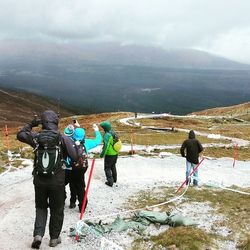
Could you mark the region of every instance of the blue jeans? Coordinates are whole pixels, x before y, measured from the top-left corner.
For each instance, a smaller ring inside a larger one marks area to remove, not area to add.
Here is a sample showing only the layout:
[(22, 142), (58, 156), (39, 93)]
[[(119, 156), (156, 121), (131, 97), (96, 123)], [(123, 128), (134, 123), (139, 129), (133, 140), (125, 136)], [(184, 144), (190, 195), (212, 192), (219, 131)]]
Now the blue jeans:
[[(191, 163), (187, 161), (186, 162), (186, 178), (188, 178), (188, 177), (191, 172), (191, 169), (193, 172), (193, 170), (197, 165), (198, 164)], [(198, 168), (193, 174), (194, 178), (193, 179), (193, 184), (194, 186), (198, 186)], [(189, 181), (190, 183), (191, 178), (190, 180), (186, 182), (187, 185)]]

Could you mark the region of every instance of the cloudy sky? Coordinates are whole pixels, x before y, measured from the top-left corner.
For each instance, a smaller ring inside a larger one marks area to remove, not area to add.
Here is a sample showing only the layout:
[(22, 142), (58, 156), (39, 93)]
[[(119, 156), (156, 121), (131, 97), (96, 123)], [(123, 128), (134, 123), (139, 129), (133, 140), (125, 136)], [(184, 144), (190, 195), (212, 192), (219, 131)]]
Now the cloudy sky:
[(206, 51), (242, 62), (250, 63), (250, 0), (0, 0), (0, 40), (17, 39), (27, 40), (25, 39), (61, 42), (77, 41), (82, 42), (101, 42), (106, 41), (118, 42), (122, 44), (135, 44), (159, 46), (166, 49), (179, 48), (194, 48)]

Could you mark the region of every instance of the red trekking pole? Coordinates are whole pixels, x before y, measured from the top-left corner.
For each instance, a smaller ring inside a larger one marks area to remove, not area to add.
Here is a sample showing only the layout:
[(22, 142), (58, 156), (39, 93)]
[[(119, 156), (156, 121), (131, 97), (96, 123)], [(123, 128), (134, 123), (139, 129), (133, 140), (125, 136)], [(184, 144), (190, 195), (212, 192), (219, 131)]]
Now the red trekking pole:
[[(87, 203), (87, 197), (88, 193), (91, 180), (93, 172), (95, 160), (95, 158), (93, 158), (92, 161), (90, 172), (87, 185), (85, 194), (83, 200), (83, 202), (80, 215), (80, 220), (82, 220), (83, 215), (85, 211), (86, 201)], [(76, 231), (76, 236), (75, 238), (78, 242), (79, 238), (77, 233)]]
[(203, 157), (201, 160), (196, 166), (186, 179), (182, 184), (175, 192), (176, 193), (182, 188), (191, 176), (197, 169), (201, 164), (205, 158)]

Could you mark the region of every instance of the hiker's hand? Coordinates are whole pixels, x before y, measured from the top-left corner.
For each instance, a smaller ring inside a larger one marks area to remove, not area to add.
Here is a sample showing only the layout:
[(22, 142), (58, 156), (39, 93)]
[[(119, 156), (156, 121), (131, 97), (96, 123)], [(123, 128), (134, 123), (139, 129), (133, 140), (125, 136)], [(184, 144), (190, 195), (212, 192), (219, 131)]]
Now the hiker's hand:
[(32, 127), (37, 127), (41, 122), (41, 121), (35, 118), (30, 122), (30, 123)]
[(99, 129), (97, 125), (96, 124), (92, 124), (94, 125), (92, 126), (94, 130), (95, 131), (99, 131)]
[(73, 120), (75, 128), (76, 127), (80, 127), (80, 125), (77, 120)]

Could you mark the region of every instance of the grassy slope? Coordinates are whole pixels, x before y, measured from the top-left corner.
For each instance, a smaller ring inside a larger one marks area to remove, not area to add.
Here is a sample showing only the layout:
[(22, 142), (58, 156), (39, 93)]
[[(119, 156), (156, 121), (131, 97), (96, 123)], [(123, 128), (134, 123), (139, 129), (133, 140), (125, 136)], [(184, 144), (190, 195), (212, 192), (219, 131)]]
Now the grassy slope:
[[(124, 112), (122, 113), (105, 113), (88, 115), (74, 116), (70, 116), (66, 118), (62, 118), (60, 122), (60, 129), (63, 133), (63, 129), (70, 123), (72, 123), (72, 118), (77, 118), (79, 122), (85, 129), (88, 137), (93, 137), (94, 133), (93, 134), (92, 123), (99, 123), (105, 120), (110, 120), (114, 128), (118, 133), (123, 141), (127, 143), (131, 143), (143, 145), (181, 144), (183, 140), (187, 138), (187, 134), (182, 132), (159, 132), (146, 129), (142, 129), (138, 127), (132, 127), (121, 124), (117, 121), (120, 118), (133, 116), (133, 113)], [(140, 122), (142, 124), (140, 125), (155, 126), (163, 128), (170, 127), (192, 129), (209, 133), (216, 133), (228, 136), (250, 140), (250, 122), (239, 122), (232, 119), (211, 119), (207, 120), (186, 118), (184, 119), (177, 118), (165, 117), (160, 119), (137, 119), (136, 122)], [(234, 148), (208, 148), (204, 151), (206, 156), (217, 157), (234, 157)], [(19, 127), (14, 127), (9, 129), (9, 134), (8, 139), (10, 146), (13, 150), (16, 150), (24, 145), (16, 140), (15, 137)], [(22, 113), (20, 113), (21, 118), (18, 122), (18, 124), (24, 124), (29, 121), (32, 117), (29, 112), (30, 112), (32, 105), (28, 105), (28, 108)], [(250, 152), (249, 148), (239, 148), (238, 160), (245, 160), (250, 159)], [(7, 139), (4, 133), (3, 126), (0, 132), (0, 151), (3, 151), (7, 149)], [(220, 142), (224, 143), (226, 141), (210, 139), (198, 136), (198, 139), (203, 143)], [(179, 149), (174, 150), (169, 150), (170, 152), (179, 153)], [(12, 113), (17, 112), (18, 108), (17, 106), (17, 110), (13, 108)], [(243, 108), (242, 113), (246, 112)], [(230, 110), (234, 110), (233, 106)]]
[[(47, 109), (51, 109), (57, 112), (58, 108), (58, 102), (54, 101), (47, 98), (25, 92), (12, 91), (4, 89), (0, 89), (0, 127), (7, 125), (10, 127), (14, 128), (20, 125), (27, 121), (27, 119), (32, 119), (35, 114), (39, 115), (43, 111)], [(63, 117), (73, 114), (72, 111), (60, 106), (60, 115)]]
[(247, 103), (226, 107), (217, 108), (209, 109), (197, 112), (192, 113), (192, 114), (201, 115), (223, 115), (232, 116), (244, 119), (248, 119), (249, 122), (250, 114), (250, 102), (247, 102)]

